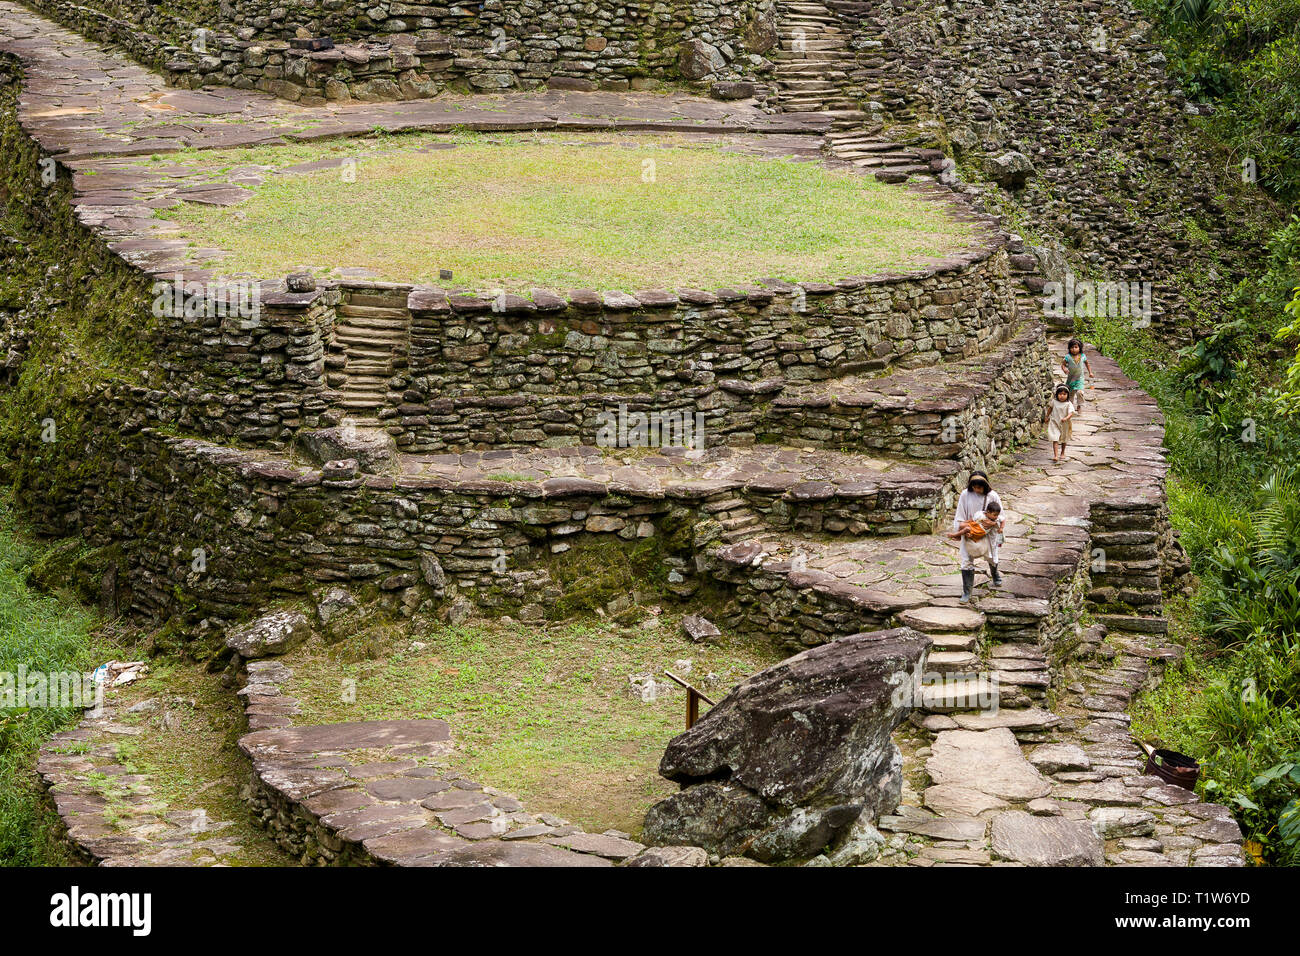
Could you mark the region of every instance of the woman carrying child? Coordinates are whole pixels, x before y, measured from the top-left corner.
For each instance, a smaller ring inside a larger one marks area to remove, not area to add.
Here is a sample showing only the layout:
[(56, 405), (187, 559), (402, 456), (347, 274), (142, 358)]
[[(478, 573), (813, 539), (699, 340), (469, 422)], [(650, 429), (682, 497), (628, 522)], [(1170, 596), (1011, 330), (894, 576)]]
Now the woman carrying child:
[(975, 560), (982, 557), (989, 563), (993, 586), (1002, 586), (998, 563), (998, 548), (1006, 520), (1001, 517), (1002, 505), (999, 496), (992, 489), (986, 474), (981, 471), (973, 471), (967, 485), (959, 498), (952, 528), (947, 537), (960, 541), (961, 573), (963, 589), (960, 601), (969, 602), (973, 588)]

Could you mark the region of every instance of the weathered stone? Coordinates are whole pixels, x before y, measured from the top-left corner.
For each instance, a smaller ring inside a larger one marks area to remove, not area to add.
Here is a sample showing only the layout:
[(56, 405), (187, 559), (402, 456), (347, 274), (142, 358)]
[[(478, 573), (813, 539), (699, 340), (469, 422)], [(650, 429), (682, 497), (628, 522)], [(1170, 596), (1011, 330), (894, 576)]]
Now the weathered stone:
[(695, 39), (682, 43), (678, 51), (677, 67), (682, 76), (691, 80), (700, 80), (726, 67), (726, 61), (717, 48), (701, 40)]
[[(650, 842), (699, 845), (719, 853), (749, 853), (764, 860), (811, 854), (832, 841), (865, 810), (871, 817), (896, 805), (901, 784), (900, 759), (889, 735), (907, 711), (896, 690), (921, 662), (928, 641), (911, 629), (902, 629), (853, 635), (802, 653), (743, 682), (690, 730), (671, 741), (659, 768), (664, 776), (683, 783), (685, 790), (652, 807), (646, 822), (646, 837)], [(727, 775), (725, 786), (712, 780), (721, 772)]]
[(653, 844), (699, 846), (721, 855), (739, 855), (748, 851), (755, 837), (770, 825), (773, 813), (759, 797), (742, 787), (710, 782), (687, 787), (677, 794), (653, 805), (647, 813), (643, 833), (644, 839)]
[(280, 611), (267, 614), (249, 623), (236, 628), (227, 633), (225, 643), (228, 648), (246, 659), (254, 659), (287, 653), (311, 637), (312, 631), (310, 623), (300, 611)]
[(926, 807), (943, 816), (977, 816), (985, 811), (1004, 808), (1009, 805), (1003, 800), (982, 791), (954, 784), (944, 784), (929, 787), (925, 790), (923, 797)]
[(695, 614), (684, 615), (682, 622), (682, 628), (687, 637), (695, 643), (714, 642), (721, 638), (721, 631), (711, 622), (702, 616)]
[(634, 867), (703, 867), (708, 865), (708, 853), (700, 847), (686, 846), (666, 846), (664, 847), (647, 847), (624, 865)]
[(601, 857), (537, 843), (488, 840), (431, 856), (422, 865), (438, 867), (527, 867), (539, 868), (612, 866), (611, 862)]
[(1088, 812), (1088, 817), (1097, 833), (1104, 839), (1145, 836), (1154, 832), (1155, 822), (1154, 815), (1144, 810), (1119, 807), (1098, 807)]
[(1035, 173), (1032, 163), (1024, 154), (1014, 151), (1010, 151), (988, 161), (988, 170), (990, 177), (1000, 185), (1008, 189), (1015, 190), (1023, 187), (1027, 178)]
[(1087, 822), (1055, 817), (1035, 816), (1020, 810), (1011, 810), (993, 817), (991, 836), (993, 851), (998, 857), (1031, 866), (1101, 866), (1104, 862), (1104, 853), (1101, 839)]
[(1028, 759), (1033, 766), (1043, 773), (1051, 774), (1063, 771), (1085, 771), (1090, 769), (1093, 763), (1081, 747), (1071, 744), (1045, 744), (1037, 747), (1029, 754)]
[(997, 797), (1014, 800), (1027, 800), (1045, 796), (1052, 791), (1050, 783), (1025, 760), (1011, 731), (1004, 728), (985, 731), (954, 730), (941, 732), (934, 741), (931, 755), (926, 762), (926, 771), (936, 785), (950, 784), (976, 790)]
[(885, 844), (885, 838), (862, 814), (829, 854), (828, 858), (831, 866), (861, 866), (876, 860)]

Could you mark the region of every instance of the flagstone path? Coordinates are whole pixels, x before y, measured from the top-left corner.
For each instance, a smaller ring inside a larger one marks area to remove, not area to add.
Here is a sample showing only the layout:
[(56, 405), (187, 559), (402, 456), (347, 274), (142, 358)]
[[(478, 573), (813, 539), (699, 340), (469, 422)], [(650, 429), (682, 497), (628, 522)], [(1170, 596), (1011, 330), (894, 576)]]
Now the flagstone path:
[[(1053, 463), (1045, 440), (1016, 449), (990, 475), (1008, 510), (1002, 587), (994, 589), (982, 575), (973, 606), (959, 606), (956, 545), (937, 533), (874, 537), (746, 528), (707, 556), (718, 576), (735, 585), (751, 626), (782, 625), (795, 645), (834, 638), (843, 621), (859, 630), (906, 624), (932, 635), (934, 671), (977, 678), (966, 690), (979, 697), (997, 693), (998, 710), (965, 707), (953, 697), (928, 692), (913, 725), (899, 732), (908, 783), (902, 808), (880, 822), (891, 835), (880, 864), (1243, 865), (1240, 833), (1227, 810), (1143, 775), (1137, 749), (1128, 738), (1128, 704), (1180, 650), (1164, 640), (1159, 560), (1127, 552), (1157, 552), (1165, 475), (1162, 420), (1154, 402), (1103, 355), (1089, 355), (1096, 381), (1065, 463)], [(151, 215), (175, 201), (236, 202), (266, 171), (236, 168), (223, 182), (198, 184), (191, 169), (171, 164), (145, 168), (137, 158), (192, 149), (285, 143), (387, 130), (512, 129), (676, 130), (734, 136), (736, 148), (756, 148), (757, 140), (807, 156), (823, 138), (833, 154), (890, 182), (929, 174), (940, 155), (897, 151), (843, 112), (766, 114), (747, 106), (677, 96), (558, 92), (309, 107), (235, 90), (169, 91), (158, 77), (7, 0), (0, 0), (0, 52), (17, 56), (25, 67), (20, 119), (44, 151), (74, 172), (78, 216), (132, 263), (155, 273), (215, 260), (220, 250), (189, 250)], [(280, 693), (283, 665), (253, 663), (245, 690), (251, 731), (240, 743), (255, 769), (249, 795), (264, 821), (303, 862), (383, 862), (407, 865), (605, 865), (633, 858), (642, 848), (619, 833), (586, 834), (457, 774), (451, 766), (453, 728), (440, 721), (393, 721), (292, 728), (295, 703)], [(953, 468), (808, 449), (724, 450), (698, 460), (659, 455), (616, 464), (590, 448), (403, 458), (406, 479), (497, 482), (508, 471), (527, 481), (631, 482), (649, 489), (764, 489), (783, 494), (878, 492), (891, 484), (937, 491)], [(111, 798), (83, 789), (90, 776), (128, 776), (110, 770), (114, 721), (62, 735), (41, 760), (63, 819), (100, 860), (179, 861), (188, 853), (218, 863), (229, 849), (218, 839), (191, 840), (146, 825), (123, 836), (101, 825)], [(907, 381), (854, 380), (846, 394), (876, 403), (930, 393), (950, 404), (968, 399), (949, 371), (909, 370)], [(1078, 620), (1086, 588), (1128, 610)], [(1036, 327), (1041, 310), (1026, 290), (1017, 309), (1021, 328)], [(1087, 571), (1099, 544), (1124, 572)], [(154, 812), (139, 786), (125, 800), (133, 812)], [(788, 92), (818, 100), (822, 88), (792, 82)], [(81, 741), (88, 753), (57, 752)]]

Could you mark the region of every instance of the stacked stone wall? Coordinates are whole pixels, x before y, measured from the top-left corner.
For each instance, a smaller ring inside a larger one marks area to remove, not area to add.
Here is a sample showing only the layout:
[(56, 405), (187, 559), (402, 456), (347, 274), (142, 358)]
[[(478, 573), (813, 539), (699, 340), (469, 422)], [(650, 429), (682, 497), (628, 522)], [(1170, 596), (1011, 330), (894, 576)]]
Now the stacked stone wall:
[[(146, 0), (31, 0), (30, 5), (93, 38), (119, 43), (139, 59), (163, 69), (180, 86), (224, 85), (260, 90), (303, 103), (345, 100), (391, 100), (430, 97), (447, 88), (490, 91), (551, 86), (572, 89), (640, 90), (664, 81), (709, 84), (767, 75), (773, 66), (765, 56), (777, 41), (775, 0), (747, 0), (598, 3), (491, 2), (472, 6), (399, 3), (383, 0), (366, 3), (269, 2), (260, 0), (173, 5), (163, 8)], [(339, 46), (323, 51), (293, 49), (294, 38), (330, 36)]]
[[(909, 128), (914, 142), (943, 147), (974, 173), (1011, 190), (989, 196), (991, 204), (1024, 219), (1051, 281), (1066, 282), (1066, 272), (1111, 283), (1150, 283), (1153, 314), (1124, 316), (1186, 338), (1205, 328), (1217, 289), (1227, 289), (1253, 266), (1249, 228), (1273, 220), (1272, 204), (1253, 182), (1243, 182), (1242, 157), (1215, 149), (1197, 125), (1199, 112), (1171, 77), (1152, 26), (1130, 3), (1100, 5), (1069, 0), (953, 0), (824, 0), (850, 38), (856, 68), (849, 69), (843, 85), (899, 137)], [(997, 162), (1012, 151), (1021, 154), (1030, 169), (1015, 179)]]

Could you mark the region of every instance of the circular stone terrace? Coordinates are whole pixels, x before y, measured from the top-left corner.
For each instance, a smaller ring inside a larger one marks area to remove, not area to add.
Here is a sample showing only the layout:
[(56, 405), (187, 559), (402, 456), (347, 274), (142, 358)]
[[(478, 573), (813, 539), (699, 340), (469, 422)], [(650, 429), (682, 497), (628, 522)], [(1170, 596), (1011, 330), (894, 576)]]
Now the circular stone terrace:
[[(905, 779), (899, 811), (878, 821), (891, 836), (886, 863), (1240, 863), (1240, 835), (1224, 810), (1142, 776), (1123, 711), (1171, 648), (1160, 608), (1167, 533), (1159, 411), (1110, 359), (1095, 359), (1100, 393), (1076, 433), (1077, 458), (1054, 468), (1033, 438), (1050, 372), (1030, 256), (934, 183), (878, 189), (939, 170), (940, 154), (901, 149), (821, 114), (784, 115), (681, 96), (550, 93), (306, 109), (253, 93), (168, 91), (158, 78), (0, 0), (0, 50), (24, 62), (20, 120), (45, 153), (72, 171), (76, 217), (150, 277), (205, 283), (251, 273), (264, 314), (165, 326), (154, 388), (109, 390), (103, 407), (148, 423), (111, 447), (168, 487), (168, 508), (106, 495), (95, 515), (128, 541), (141, 586), (131, 607), (165, 617), (173, 585), (212, 607), (279, 597), (272, 573), (310, 584), (375, 582), (397, 608), (493, 589), (531, 624), (557, 592), (545, 562), (578, 544), (671, 539), (665, 582), (726, 587), (728, 630), (769, 636), (791, 650), (901, 623), (929, 634), (939, 671), (985, 670), (1009, 688), (993, 716), (930, 699), (900, 736)], [(431, 765), (451, 749), (451, 729), (439, 720), (304, 724), (291, 667), (255, 661), (245, 671), (255, 803), (289, 848), (336, 862), (345, 847), (358, 861), (546, 864), (624, 860), (641, 851), (632, 841), (522, 814), (518, 800)], [(929, 532), (968, 470), (991, 466), (1009, 506), (1004, 585), (981, 584), (973, 607), (960, 608), (952, 547)], [(655, 410), (704, 415), (708, 448), (669, 453), (591, 448), (612, 402), (629, 416)], [(119, 854), (121, 837), (100, 818), (105, 801), (81, 793), (91, 760), (47, 750), (42, 769), (71, 828), (86, 823)], [(601, 210), (602, 200), (620, 208), (546, 256), (506, 261), (472, 239), (554, 230), (572, 208)], [(177, 574), (178, 544), (204, 521), (223, 534), (204, 579)], [(517, 158), (530, 155), (569, 175), (568, 189), (538, 201)], [(634, 256), (620, 242), (657, 233), (666, 212), (674, 250)], [(1090, 549), (1107, 536), (1126, 551), (1089, 578)], [(338, 256), (343, 232), (361, 237), (357, 257), (388, 249), (367, 265)], [(483, 188), (522, 214), (467, 227), (494, 210)], [(1087, 607), (1098, 623), (1071, 636), (1064, 622)], [(306, 266), (321, 274), (286, 285), (281, 273)], [(442, 203), (416, 188), (433, 178), (449, 195)], [(380, 204), (345, 208), (371, 184)], [(687, 213), (721, 209), (702, 232)], [(596, 286), (551, 292), (544, 279)], [(265, 235), (292, 234), (293, 244), (256, 244)], [(757, 271), (747, 253), (782, 265)], [(351, 215), (352, 231), (322, 217)]]

